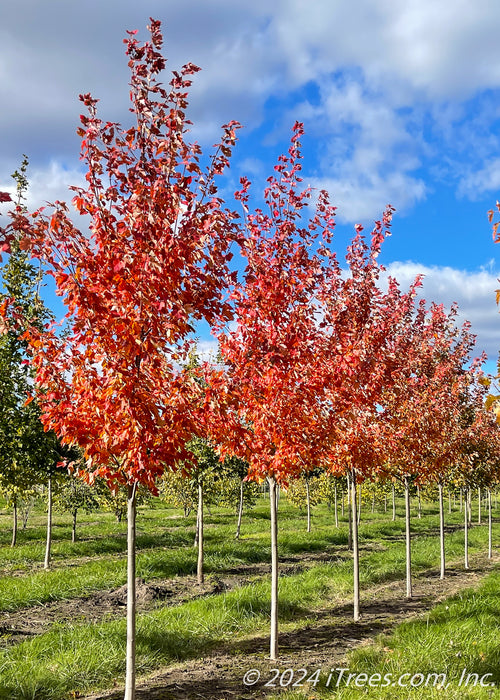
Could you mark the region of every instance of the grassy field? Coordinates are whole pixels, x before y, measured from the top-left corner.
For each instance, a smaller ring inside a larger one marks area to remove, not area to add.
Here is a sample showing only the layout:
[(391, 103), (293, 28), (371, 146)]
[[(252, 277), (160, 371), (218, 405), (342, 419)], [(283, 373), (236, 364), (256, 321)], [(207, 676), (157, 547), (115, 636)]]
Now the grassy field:
[[(2, 510), (0, 522), (0, 699), (81, 698), (85, 692), (122, 683), (124, 669), (125, 625), (123, 608), (109, 611), (101, 620), (86, 621), (85, 616), (64, 615), (65, 606), (78, 606), (81, 599), (95, 599), (125, 584), (126, 523), (117, 523), (111, 513), (82, 516), (76, 544), (70, 543), (70, 518), (56, 515), (54, 523), (52, 570), (42, 570), (45, 531), (43, 514), (37, 512), (19, 535), (18, 546), (10, 548), (10, 514)], [(267, 650), (265, 638), (269, 621), (269, 577), (270, 541), (267, 503), (262, 501), (244, 517), (241, 541), (234, 541), (235, 515), (227, 510), (216, 509), (207, 515), (205, 532), (207, 587), (198, 591), (192, 577), (196, 569), (196, 552), (193, 546), (195, 519), (168, 508), (141, 508), (138, 520), (138, 576), (148, 584), (175, 582), (180, 596), (152, 603), (138, 616), (138, 673), (142, 675), (220, 654), (240, 656), (246, 642), (258, 638), (257, 657), (264, 661)], [(344, 651), (350, 674), (367, 674), (367, 681), (355, 676), (347, 683), (336, 674), (327, 686), (329, 671), (326, 667), (302, 689), (281, 691), (281, 698), (342, 697), (443, 697), (443, 689), (424, 685), (430, 673), (446, 673), (447, 697), (496, 697), (497, 690), (487, 683), (500, 683), (498, 634), (500, 575), (494, 571), (476, 589), (459, 593), (419, 617), (393, 626), (393, 630), (362, 645), (346, 640)], [(347, 526), (345, 517), (336, 529), (332, 511), (320, 505), (314, 509), (312, 533), (306, 533), (305, 516), (281, 499), (279, 521), (281, 630), (288, 636), (328, 621), (334, 638), (337, 624), (331, 611), (343, 610), (344, 620), (349, 618), (352, 589), (352, 559), (347, 547)], [(360, 528), (362, 605), (377, 586), (404, 578), (404, 522), (400, 503), (397, 520), (391, 523), (390, 514), (364, 512)], [(413, 564), (415, 573), (435, 570), (439, 562), (438, 517), (435, 505), (425, 504), (423, 518), (413, 517)], [(456, 510), (447, 517), (447, 558), (459, 572), (463, 555), (462, 514)], [(46, 625), (25, 637), (16, 637), (11, 621), (43, 615), (44, 605), (52, 611)], [(475, 526), (469, 533), (470, 554), (486, 560), (487, 528)], [(463, 669), (483, 680), (483, 687), (458, 686)], [(407, 673), (407, 686), (381, 687), (388, 672), (391, 680)], [(255, 697), (274, 697), (275, 689), (255, 687)], [(494, 524), (494, 544), (500, 541), (500, 510)], [(242, 698), (254, 696), (240, 681)], [(227, 697), (222, 695), (199, 694), (203, 697)], [(418, 597), (419, 579), (414, 588)]]

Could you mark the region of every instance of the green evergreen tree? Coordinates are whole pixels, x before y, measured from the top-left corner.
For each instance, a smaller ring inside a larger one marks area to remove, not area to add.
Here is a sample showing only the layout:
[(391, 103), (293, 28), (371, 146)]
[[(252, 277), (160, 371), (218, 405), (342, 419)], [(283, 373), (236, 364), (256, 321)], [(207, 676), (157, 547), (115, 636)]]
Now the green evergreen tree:
[[(29, 261), (29, 255), (21, 249), (18, 241), (14, 240), (11, 245), (11, 252), (1, 271), (0, 305), (2, 309), (0, 341), (0, 489), (13, 509), (14, 516), (12, 546), (17, 542), (17, 510), (20, 500), (28, 496), (36, 484), (45, 483), (49, 474), (58, 460), (57, 442), (54, 435), (45, 432), (40, 419), (40, 410), (36, 401), (26, 402), (33, 389), (33, 375), (26, 352), (27, 343), (23, 336), (29, 326), (46, 324), (50, 318), (50, 313), (41, 301), (40, 294), (42, 271)], [(12, 176), (17, 184), (17, 206), (23, 208), (28, 185), (27, 176), (28, 159), (24, 156), (21, 167)]]

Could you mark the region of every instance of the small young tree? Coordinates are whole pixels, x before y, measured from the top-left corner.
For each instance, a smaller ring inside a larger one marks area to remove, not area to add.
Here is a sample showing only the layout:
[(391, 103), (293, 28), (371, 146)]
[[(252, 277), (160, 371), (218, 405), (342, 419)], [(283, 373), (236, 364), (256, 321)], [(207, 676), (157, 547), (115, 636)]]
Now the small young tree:
[[(406, 352), (401, 353), (401, 362), (394, 374), (394, 383), (384, 394), (381, 402), (386, 413), (385, 441), (391, 458), (384, 469), (405, 486), (406, 551), (406, 596), (412, 598), (410, 510), (410, 486), (415, 483), (442, 477), (453, 463), (460, 458), (465, 428), (463, 410), (476, 365), (467, 371), (465, 367), (475, 341), (466, 322), (461, 328), (456, 325), (456, 306), (447, 314), (441, 305), (432, 305), (428, 312), (425, 308), (425, 302), (421, 302), (415, 317), (404, 331), (403, 342), (407, 344)], [(441, 566), (444, 567), (444, 549), (443, 504), (440, 498), (441, 524)]]
[(291, 481), (287, 490), (287, 498), (290, 503), (297, 506), (301, 509), (305, 507), (307, 515), (307, 532), (311, 532), (311, 512), (312, 506), (316, 505), (322, 501), (322, 495), (320, 491), (319, 470), (315, 470), (311, 475), (306, 472), (299, 477)]
[(322, 443), (311, 439), (312, 430), (318, 435), (316, 418), (319, 414), (321, 393), (317, 357), (322, 348), (321, 334), (317, 320), (318, 303), (315, 299), (322, 268), (320, 258), (314, 254), (313, 248), (317, 235), (329, 240), (334, 213), (325, 193), (320, 194), (315, 215), (305, 225), (301, 217), (310, 197), (310, 191), (300, 191), (300, 140), (303, 125), (296, 123), (288, 155), (281, 155), (265, 191), (266, 210), (249, 211), (249, 181), (243, 178), (241, 191), (237, 193), (246, 214), (246, 230), (241, 242), (242, 253), (246, 260), (244, 280), (234, 291), (236, 323), (234, 328), (218, 335), (224, 370), (214, 370), (208, 380), (207, 402), (213, 416), (206, 430), (222, 453), (243, 457), (249, 463), (249, 478), (258, 481), (267, 479), (269, 486), (271, 521), (271, 620), (270, 657), (276, 659), (278, 652), (278, 566), (276, 501), (279, 482), (286, 484), (293, 475), (299, 473), (303, 463), (311, 463), (312, 444)]
[[(21, 248), (20, 235), (10, 232), (9, 258), (1, 270), (2, 288), (0, 292), (0, 489), (13, 509), (13, 523), (12, 546), (16, 544), (17, 535), (18, 507), (20, 500), (29, 495), (36, 484), (45, 483), (45, 469), (53, 462), (55, 442), (53, 434), (45, 433), (40, 417), (40, 408), (37, 402), (26, 403), (33, 386), (33, 369), (29, 365), (27, 351), (28, 343), (24, 336), (26, 329), (33, 325), (41, 330), (51, 316), (40, 297), (41, 269), (30, 262), (28, 253)], [(17, 189), (16, 204), (19, 211), (25, 211), (25, 202), (28, 185), (27, 172), (28, 160), (25, 155), (20, 169), (13, 174)]]
[(189, 476), (193, 488), (196, 494), (197, 508), (197, 518), (195, 544), (198, 550), (197, 567), (197, 580), (200, 585), (204, 583), (204, 509), (205, 493), (207, 484), (214, 487), (217, 476), (217, 471), (220, 467), (220, 462), (217, 454), (210, 444), (206, 439), (197, 437), (191, 440), (188, 444), (190, 455), (189, 459), (183, 464), (183, 468)]
[(233, 456), (225, 459), (223, 465), (223, 478), (218, 482), (217, 495), (217, 501), (219, 505), (236, 508), (237, 514), (237, 523), (235, 535), (235, 540), (240, 538), (243, 513), (244, 507), (250, 508), (256, 503), (258, 496), (258, 484), (247, 480), (249, 466), (247, 462), (239, 457)]
[[(156, 493), (155, 479), (186, 456), (185, 444), (199, 431), (200, 389), (192, 377), (178, 366), (186, 360), (194, 322), (204, 320), (211, 326), (230, 316), (226, 296), (230, 275), (228, 266), (236, 216), (225, 208), (216, 190), (216, 178), (226, 169), (235, 137), (236, 122), (224, 126), (221, 140), (209, 162), (204, 166), (200, 147), (187, 141), (188, 122), (186, 115), (188, 89), (197, 67), (189, 63), (173, 76), (167, 89), (157, 79), (165, 65), (159, 21), (151, 20), (149, 41), (141, 45), (131, 31), (125, 45), (131, 76), (130, 97), (135, 121), (128, 127), (98, 118), (97, 101), (89, 93), (80, 97), (88, 113), (81, 118), (82, 157), (87, 166), (85, 188), (74, 188), (73, 205), (86, 222), (80, 230), (75, 226), (64, 203), (56, 202), (48, 215), (42, 209), (29, 216), (18, 209), (12, 214), (12, 228), (20, 237), (20, 246), (46, 265), (67, 308), (66, 334), (33, 328), (29, 334), (43, 423), (69, 445), (78, 444), (84, 452), (84, 476), (90, 484), (99, 475), (111, 485), (124, 484), (128, 493), (128, 571), (126, 700), (135, 697), (135, 532), (136, 496), (139, 483)], [(9, 246), (11, 233), (4, 233), (5, 244)]]
[(362, 482), (375, 476), (383, 463), (385, 455), (384, 440), (380, 438), (384, 416), (381, 410), (381, 397), (393, 381), (392, 377), (398, 361), (401, 330), (411, 312), (418, 279), (406, 294), (402, 293), (394, 279), (389, 279), (387, 291), (383, 290), (379, 280), (383, 269), (378, 260), (382, 244), (390, 230), (393, 208), (388, 206), (381, 220), (376, 222), (368, 241), (363, 234), (361, 225), (356, 227), (356, 234), (347, 252), (347, 274), (342, 274), (334, 259), (329, 266), (319, 295), (324, 307), (322, 324), (329, 349), (324, 367), (327, 400), (324, 405), (330, 451), (328, 458), (333, 473), (346, 474), (350, 507), (349, 514), (349, 548), (352, 545), (354, 570), (353, 614), (355, 621), (359, 619), (359, 600), (358, 493)]
[(175, 507), (183, 509), (184, 517), (188, 517), (193, 509), (196, 508), (198, 495), (196, 484), (190, 479), (186, 478), (179, 469), (173, 472), (166, 471), (157, 482), (159, 495), (160, 499), (166, 503)]
[(100, 505), (95, 488), (90, 486), (74, 475), (69, 475), (69, 477), (63, 481), (55, 495), (54, 502), (57, 511), (70, 513), (72, 517), (72, 533), (71, 540), (73, 544), (76, 540), (77, 519), (79, 511), (90, 513), (99, 509)]

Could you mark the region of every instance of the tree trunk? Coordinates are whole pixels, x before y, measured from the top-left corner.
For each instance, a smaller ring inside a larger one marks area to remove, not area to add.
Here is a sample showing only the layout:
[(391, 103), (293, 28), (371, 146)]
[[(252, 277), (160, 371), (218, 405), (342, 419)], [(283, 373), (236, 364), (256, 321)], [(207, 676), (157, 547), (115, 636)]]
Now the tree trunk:
[(344, 497), (344, 490), (342, 486), (341, 493), (341, 514), (343, 518), (345, 514)]
[(449, 492), (448, 495), (448, 511), (450, 515), (452, 512), (452, 505), (451, 492)]
[(201, 481), (198, 485), (198, 549), (197, 572), (197, 580), (200, 585), (204, 583), (203, 561), (204, 561), (203, 521), (203, 486)]
[(439, 496), (439, 505), (440, 527), (440, 579), (444, 579), (445, 575), (445, 544), (444, 521), (444, 510), (443, 489), (443, 485), (440, 481), (438, 484)]
[(278, 656), (278, 545), (277, 506), (277, 485), (274, 477), (268, 477), (270, 500), (271, 534), (271, 617), (270, 640), (270, 660), (276, 660)]
[(77, 509), (74, 509), (72, 515), (73, 515), (72, 524), (72, 540), (71, 538), (72, 543), (75, 543), (76, 539), (76, 535), (77, 517)]
[(337, 489), (337, 485), (335, 481), (334, 488), (334, 500), (335, 520), (335, 525), (338, 529), (339, 524), (338, 515), (338, 508)]
[(392, 483), (392, 521), (396, 521), (396, 502), (395, 485), (396, 484)]
[(352, 501), (351, 486), (350, 477), (350, 473), (348, 470), (347, 475), (347, 500), (348, 522), (348, 550), (351, 551), (353, 550), (353, 538), (352, 515), (352, 510), (351, 505)]
[(357, 519), (357, 524), (359, 525), (361, 517), (361, 483), (360, 485), (359, 483), (357, 496), (358, 500)]
[(375, 494), (372, 495), (371, 513), (374, 514), (375, 510)]
[(466, 489), (465, 491), (463, 500), (464, 506), (464, 568), (469, 570), (468, 545), (468, 529), (469, 525), (468, 506), (468, 494)]
[(418, 504), (418, 517), (420, 520), (422, 516), (422, 512), (421, 495), (420, 486), (417, 484)]
[(23, 506), (21, 509), (22, 525), (22, 529), (26, 531), (27, 524), (29, 517), (29, 515), (34, 503), (33, 499), (32, 497), (28, 503), (24, 502)]
[(459, 510), (461, 514), (463, 510), (463, 493), (461, 488), (460, 492), (459, 509)]
[(17, 501), (17, 497), (14, 497), (13, 506), (13, 525), (12, 534), (11, 547), (15, 546), (17, 541), (18, 523)]
[(482, 488), (478, 487), (478, 525), (481, 525), (481, 489)]
[(357, 622), (360, 617), (359, 572), (359, 558), (358, 535), (357, 505), (356, 478), (355, 471), (353, 468), (352, 473), (351, 493), (352, 495), (352, 527), (353, 557), (353, 619)]
[(197, 505), (196, 514), (196, 521), (195, 534), (193, 546), (196, 548), (198, 547), (199, 539), (199, 509)]
[(468, 489), (467, 492), (467, 504), (468, 516), (469, 528), (472, 524), (472, 493), (470, 489)]
[(47, 529), (46, 546), (44, 564), (44, 569), (50, 569), (51, 551), (52, 525), (52, 477), (53, 476), (49, 475), (48, 480), (48, 504), (47, 525)]
[(126, 659), (126, 679), (124, 700), (135, 700), (135, 675), (136, 669), (135, 659), (136, 651), (135, 647), (136, 637), (136, 580), (135, 576), (136, 572), (136, 495), (137, 483), (128, 486), (127, 509), (127, 636)]
[(237, 527), (235, 537), (235, 539), (239, 540), (240, 536), (241, 525), (242, 519), (244, 499), (244, 482), (243, 478), (240, 482), (240, 492), (239, 501), (238, 516)]
[(310, 533), (311, 531), (311, 506), (310, 497), (309, 478), (306, 476), (305, 480), (306, 484), (306, 491), (307, 513), (307, 532)]
[(411, 542), (410, 519), (410, 499), (409, 480), (407, 476), (405, 478), (405, 519), (406, 541), (406, 595), (407, 599), (411, 599), (412, 597), (411, 565)]
[(488, 499), (488, 559), (492, 559), (492, 506), (491, 489), (489, 488), (487, 489)]
[(384, 513), (387, 513), (387, 494), (384, 493)]

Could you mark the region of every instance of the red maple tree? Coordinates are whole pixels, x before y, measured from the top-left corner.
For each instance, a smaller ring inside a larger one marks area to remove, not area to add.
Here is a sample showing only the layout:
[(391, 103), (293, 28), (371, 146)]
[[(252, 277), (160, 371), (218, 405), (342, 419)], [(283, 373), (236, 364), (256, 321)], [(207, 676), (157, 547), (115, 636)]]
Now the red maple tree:
[(189, 63), (174, 74), (167, 89), (157, 79), (164, 67), (160, 22), (151, 19), (150, 40), (140, 45), (132, 31), (125, 41), (131, 77), (131, 110), (136, 121), (129, 129), (97, 117), (97, 100), (87, 94), (80, 97), (88, 112), (81, 117), (82, 157), (87, 167), (86, 188), (74, 188), (73, 204), (85, 223), (80, 229), (72, 222), (67, 205), (57, 201), (48, 214), (42, 209), (29, 216), (18, 210), (12, 213), (12, 225), (27, 249), (47, 267), (68, 310), (62, 334), (58, 328), (32, 329), (29, 337), (36, 374), (36, 390), (46, 428), (54, 430), (65, 444), (79, 444), (85, 456), (84, 477), (91, 482), (99, 475), (112, 484), (127, 484), (129, 492), (128, 638), (126, 700), (134, 698), (135, 532), (135, 494), (138, 483), (155, 492), (155, 479), (185, 455), (185, 445), (198, 431), (197, 413), (203, 398), (199, 383), (179, 365), (187, 356), (194, 322), (202, 319), (210, 325), (229, 319), (228, 295), (230, 248), (236, 229), (236, 214), (226, 209), (217, 193), (216, 179), (228, 166), (238, 124), (234, 121), (222, 127), (222, 138), (205, 166), (199, 146), (188, 142), (187, 93), (197, 67)]
[(247, 459), (249, 466), (249, 478), (259, 480), (267, 479), (270, 487), (272, 552), (271, 659), (277, 657), (277, 547), (276, 486), (299, 474), (317, 458), (322, 394), (321, 358), (325, 348), (324, 337), (318, 322), (320, 303), (316, 297), (323, 271), (322, 259), (333, 228), (334, 210), (324, 192), (320, 193), (314, 216), (305, 223), (302, 218), (312, 192), (301, 187), (300, 140), (304, 128), (296, 122), (288, 155), (281, 155), (264, 193), (266, 208), (250, 212), (249, 180), (242, 178), (242, 188), (236, 195), (245, 210), (245, 234), (240, 242), (241, 253), (246, 259), (244, 278), (236, 287), (232, 295), (235, 307), (235, 327), (218, 335), (224, 369), (207, 374), (209, 408), (207, 430), (223, 453), (236, 454)]
[(354, 566), (354, 620), (359, 619), (359, 558), (357, 528), (357, 483), (375, 475), (383, 462), (384, 444), (380, 437), (380, 423), (383, 419), (381, 397), (386, 386), (393, 381), (392, 376), (399, 358), (398, 333), (410, 314), (419, 280), (415, 281), (407, 293), (402, 293), (395, 279), (389, 278), (384, 292), (381, 277), (384, 270), (378, 259), (383, 241), (390, 231), (393, 208), (389, 206), (381, 220), (376, 222), (369, 239), (365, 238), (361, 226), (356, 226), (356, 234), (346, 254), (347, 270), (342, 272), (334, 259), (328, 267), (320, 294), (324, 312), (321, 324), (327, 339), (327, 360), (324, 364), (325, 420), (328, 437), (329, 453), (327, 459), (330, 471), (336, 474), (347, 473), (351, 494), (352, 515), (351, 519)]
[(442, 479), (451, 466), (461, 461), (467, 427), (465, 413), (468, 406), (471, 387), (477, 384), (477, 373), (480, 362), (466, 369), (475, 340), (470, 331), (470, 324), (466, 323), (460, 328), (457, 324), (457, 308), (453, 307), (447, 314), (442, 305), (432, 304), (428, 310), (422, 300), (416, 313), (402, 329), (400, 360), (393, 373), (393, 382), (386, 386), (381, 400), (384, 410), (384, 441), (387, 457), (382, 470), (401, 481), (405, 487), (406, 521), (407, 598), (412, 598), (410, 531), (410, 486), (412, 482), (423, 483), (429, 480), (437, 480), (440, 487), (441, 535), (441, 571), (444, 576), (444, 541), (442, 491)]

